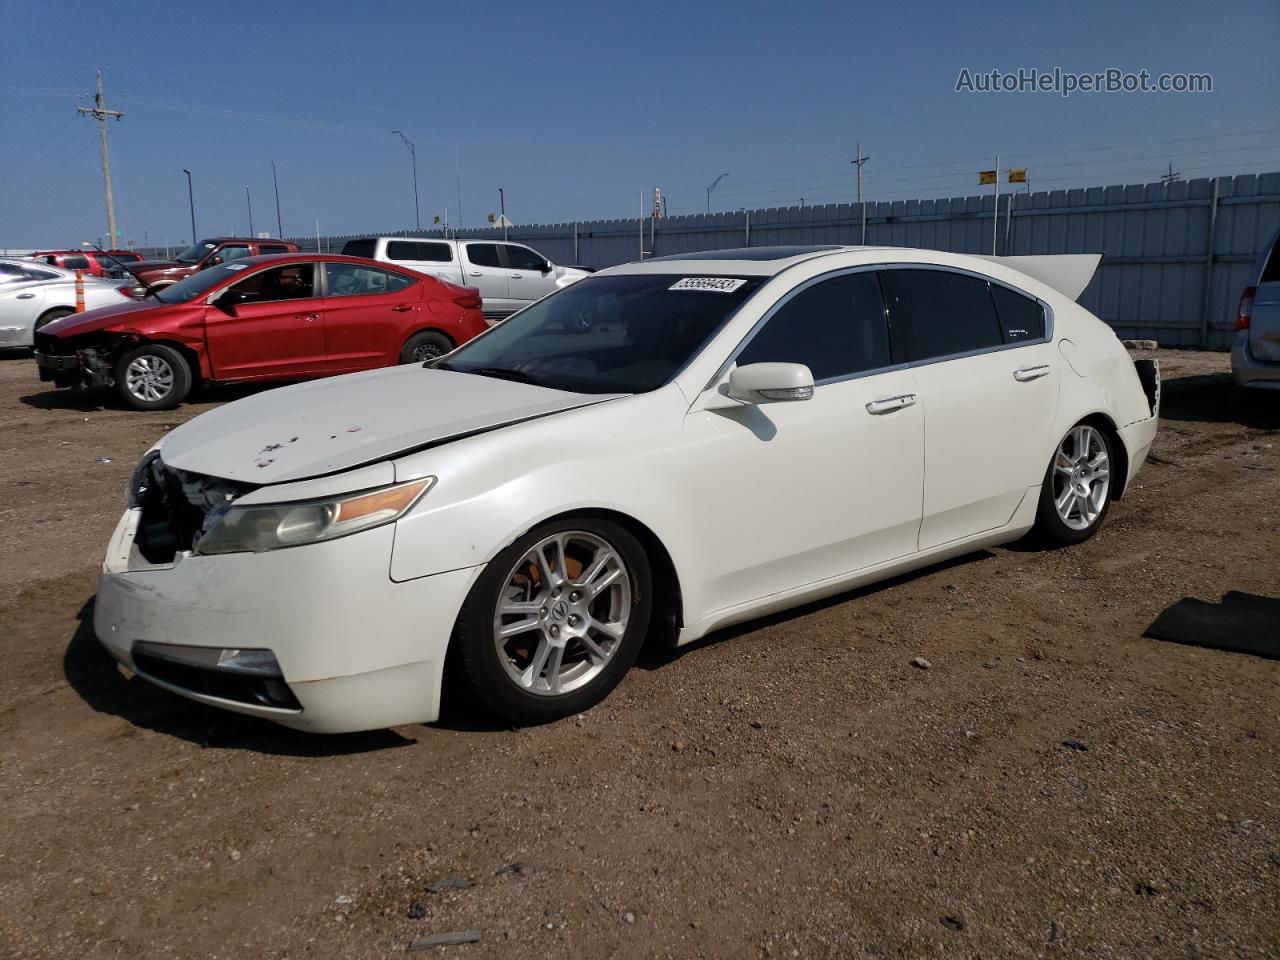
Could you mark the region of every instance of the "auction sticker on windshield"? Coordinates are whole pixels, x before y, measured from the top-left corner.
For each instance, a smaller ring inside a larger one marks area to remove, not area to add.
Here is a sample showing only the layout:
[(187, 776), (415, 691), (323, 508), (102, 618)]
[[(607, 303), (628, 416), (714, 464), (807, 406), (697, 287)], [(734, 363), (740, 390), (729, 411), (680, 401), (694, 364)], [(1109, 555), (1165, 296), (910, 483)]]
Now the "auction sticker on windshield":
[(670, 287), (669, 290), (691, 290), (724, 293), (732, 293), (746, 283), (746, 279), (703, 277), (691, 277), (681, 279)]

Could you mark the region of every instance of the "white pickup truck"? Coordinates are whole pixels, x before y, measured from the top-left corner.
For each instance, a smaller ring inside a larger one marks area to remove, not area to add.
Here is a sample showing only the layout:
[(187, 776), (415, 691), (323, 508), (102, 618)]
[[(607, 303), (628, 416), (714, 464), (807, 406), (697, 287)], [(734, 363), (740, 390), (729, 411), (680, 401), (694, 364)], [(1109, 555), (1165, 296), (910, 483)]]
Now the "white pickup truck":
[(501, 319), (547, 294), (589, 275), (587, 270), (555, 265), (532, 248), (516, 243), (500, 241), (398, 237), (373, 237), (347, 241), (341, 252), (345, 255), (362, 257), (392, 263), (454, 283), (479, 289), (483, 303), (482, 310), (487, 319)]

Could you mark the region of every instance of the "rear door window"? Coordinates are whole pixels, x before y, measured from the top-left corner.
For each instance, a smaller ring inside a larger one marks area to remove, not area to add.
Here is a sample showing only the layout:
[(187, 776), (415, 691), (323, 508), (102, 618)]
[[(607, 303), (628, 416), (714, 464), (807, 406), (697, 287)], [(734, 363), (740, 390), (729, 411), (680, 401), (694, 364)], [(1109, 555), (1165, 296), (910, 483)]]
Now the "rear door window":
[(91, 268), (88, 258), (82, 255), (77, 255), (73, 254), (64, 256), (62, 266), (67, 269), (76, 270), (76, 269), (83, 270)]
[(397, 272), (351, 263), (336, 263), (330, 262), (324, 264), (327, 287), (326, 297), (335, 297), (373, 295), (397, 292), (405, 289), (415, 282), (411, 279)]
[(373, 239), (360, 239), (348, 241), (344, 245), (341, 252), (343, 255), (359, 257), (370, 259), (375, 258), (375, 253), (376, 241)]
[(479, 243), (470, 243), (466, 245), (467, 258), (473, 265), (497, 268), (501, 266), (497, 244)]
[(229, 245), (221, 248), (215, 253), (215, 259), (219, 262), (225, 263), (251, 256), (251, 251), (248, 246), (240, 245)]
[(802, 290), (781, 306), (755, 335), (735, 360), (739, 366), (760, 362), (785, 362), (805, 364), (816, 381), (845, 377), (888, 366), (891, 362), (887, 324), (879, 286), (874, 272), (859, 272), (824, 280)]
[(259, 251), (261, 255), (282, 254), (291, 252), (287, 246), (275, 244), (259, 244)]
[(1000, 323), (1003, 339), (1006, 344), (1042, 340), (1045, 335), (1045, 314), (1042, 305), (1037, 301), (1006, 287), (993, 283), (989, 285)]
[(921, 269), (888, 269), (880, 274), (893, 338), (895, 361), (927, 361), (1004, 345), (1004, 339), (988, 282), (980, 277), (948, 271)]

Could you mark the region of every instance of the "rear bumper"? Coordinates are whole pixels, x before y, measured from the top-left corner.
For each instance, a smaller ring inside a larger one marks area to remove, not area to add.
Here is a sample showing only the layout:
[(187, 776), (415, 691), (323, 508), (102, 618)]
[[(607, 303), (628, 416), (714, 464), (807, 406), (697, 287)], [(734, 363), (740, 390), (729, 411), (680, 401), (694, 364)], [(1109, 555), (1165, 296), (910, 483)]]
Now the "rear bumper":
[(1233, 382), (1236, 386), (1247, 388), (1280, 390), (1280, 364), (1261, 361), (1253, 357), (1249, 349), (1248, 331), (1242, 331), (1236, 335), (1231, 352), (1231, 365)]

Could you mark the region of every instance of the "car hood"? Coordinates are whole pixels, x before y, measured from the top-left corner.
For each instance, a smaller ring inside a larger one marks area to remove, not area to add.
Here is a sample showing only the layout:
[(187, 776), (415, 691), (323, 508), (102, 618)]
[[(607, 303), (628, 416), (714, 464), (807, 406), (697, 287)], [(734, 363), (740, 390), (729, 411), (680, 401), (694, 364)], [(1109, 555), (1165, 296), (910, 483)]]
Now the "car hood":
[(166, 269), (183, 265), (171, 260), (144, 260), (131, 262), (125, 261), (130, 269), (135, 270), (147, 270)]
[[(116, 325), (131, 315), (146, 311), (151, 311), (166, 305), (153, 301), (122, 300), (121, 303), (67, 316), (41, 327), (40, 333), (62, 337), (72, 337), (94, 332)], [(118, 282), (110, 285), (120, 286)]]
[(313, 381), (268, 391), (207, 412), (172, 431), (161, 442), (161, 457), (167, 465), (186, 471), (262, 485), (304, 480), (391, 458), (434, 444), (529, 419), (612, 399), (615, 395), (577, 394), (471, 374), (429, 369), (413, 364)]

